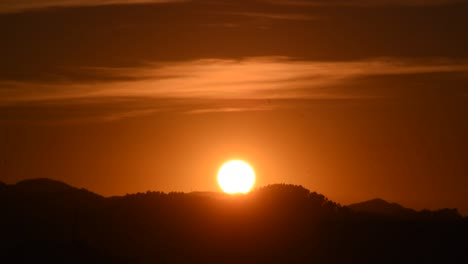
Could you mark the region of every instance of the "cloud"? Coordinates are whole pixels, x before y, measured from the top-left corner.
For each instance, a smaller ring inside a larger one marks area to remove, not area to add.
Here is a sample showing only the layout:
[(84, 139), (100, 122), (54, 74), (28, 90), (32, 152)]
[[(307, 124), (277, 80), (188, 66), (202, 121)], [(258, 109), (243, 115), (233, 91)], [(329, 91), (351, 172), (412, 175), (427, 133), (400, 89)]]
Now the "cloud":
[(279, 5), (300, 6), (393, 6), (397, 5), (404, 6), (432, 6), (453, 4), (462, 3), (468, 3), (468, 0), (261, 0), (262, 2)]
[[(12, 81), (66, 79), (87, 79), (91, 81), (100, 81), (102, 75), (94, 74), (93, 69), (86, 71), (79, 67), (136, 67), (147, 61), (191, 61), (203, 58), (235, 58), (278, 55), (301, 58), (305, 60), (319, 60), (342, 61), (391, 56), (468, 58), (468, 39), (464, 25), (468, 23), (468, 5), (443, 8), (433, 7), (403, 7), (396, 13), (394, 7), (384, 8), (354, 8), (342, 7), (308, 8), (271, 5), (255, 1), (217, 1), (195, 0), (187, 4), (164, 5), (108, 6), (104, 8), (88, 8), (58, 9), (53, 12), (30, 12), (19, 14), (0, 14), (0, 33), (3, 37), (0, 43), (0, 79)], [(15, 8), (14, 0), (0, 1), (0, 6)], [(117, 0), (123, 3), (139, 3), (129, 1)], [(63, 4), (78, 3), (65, 0)], [(88, 4), (97, 2), (87, 0)]]
[(275, 109), (276, 108), (265, 106), (260, 106), (256, 107), (231, 107), (211, 108), (206, 108), (187, 111), (186, 113), (191, 114), (197, 114), (216, 113), (225, 113), (240, 112), (261, 111), (266, 111)]
[[(185, 2), (191, 2), (194, 0), (2, 0), (0, 3), (0, 13), (11, 13), (20, 12), (28, 10), (62, 7), (97, 6), (114, 5), (156, 4), (178, 3)], [(415, 6), (432, 6), (462, 3), (468, 3), (468, 0), (260, 0), (260, 3), (278, 5), (296, 6), (300, 7), (311, 6), (387, 6), (392, 5)], [(278, 19), (291, 19), (298, 20), (309, 19), (304, 15), (295, 15), (271, 14), (256, 12), (244, 12), (245, 15), (265, 16), (265, 18)], [(258, 3), (246, 1), (248, 2), (240, 2), (238, 6), (243, 6), (248, 9), (251, 6), (258, 6)], [(193, 1), (199, 4), (205, 4), (210, 5), (212, 2), (201, 0)], [(231, 5), (236, 3), (226, 1)]]
[[(405, 81), (392, 90), (409, 89), (404, 82), (411, 83), (415, 76), (421, 75), (442, 76), (446, 74), (460, 74), (467, 83), (468, 63), (443, 59), (414, 59), (378, 58), (370, 60), (337, 62), (304, 61), (286, 57), (254, 57), (239, 60), (217, 59), (205, 59), (180, 62), (150, 63), (143, 67), (131, 68), (87, 68), (86, 71), (95, 70), (95, 74), (104, 75), (103, 81), (90, 83), (56, 82), (47, 83), (31, 82), (0, 82), (0, 112), (14, 116), (13, 112), (36, 107), (54, 114), (54, 109), (61, 109), (62, 112), (74, 114), (79, 113), (79, 121), (88, 114), (102, 121), (109, 121), (161, 112), (173, 111), (192, 114), (201, 114), (219, 112), (268, 111), (283, 107), (300, 106), (295, 100), (353, 100), (385, 97), (386, 93), (378, 92), (390, 84), (395, 85), (391, 78)], [(362, 89), (362, 80), (378, 80), (371, 85), (371, 90)], [(79, 109), (89, 108), (82, 117)], [(427, 89), (431, 89), (431, 83), (425, 82)], [(462, 94), (466, 94), (466, 89), (461, 89)]]
[(131, 68), (87, 68), (82, 70), (90, 71), (94, 70), (96, 75), (103, 75), (102, 79), (107, 81), (87, 83), (73, 82), (6, 82), (0, 83), (0, 104), (9, 102), (24, 101), (59, 100), (74, 98), (135, 97), (164, 98), (227, 98), (231, 99), (254, 98), (286, 98), (293, 97), (326, 96), (321, 88), (348, 82), (353, 79), (360, 78), (364, 76), (401, 75), (431, 73), (468, 72), (468, 63), (439, 59), (404, 60), (400, 59), (382, 58), (369, 60), (337, 62), (303, 61), (285, 57), (256, 57), (238, 60), (222, 59), (205, 59), (181, 62), (153, 63), (147, 64), (143, 67)]
[(233, 13), (226, 13), (228, 14), (240, 16), (250, 17), (257, 18), (269, 19), (280, 20), (295, 20), (299, 21), (316, 20), (320, 17), (303, 14), (293, 13), (272, 13), (250, 12), (235, 12)]
[(127, 4), (146, 4), (167, 3), (171, 3), (186, 2), (189, 0), (2, 0), (0, 3), (0, 13), (4, 13), (19, 12), (32, 9), (40, 9), (56, 7), (66, 7), (89, 6), (102, 6), (106, 5)]

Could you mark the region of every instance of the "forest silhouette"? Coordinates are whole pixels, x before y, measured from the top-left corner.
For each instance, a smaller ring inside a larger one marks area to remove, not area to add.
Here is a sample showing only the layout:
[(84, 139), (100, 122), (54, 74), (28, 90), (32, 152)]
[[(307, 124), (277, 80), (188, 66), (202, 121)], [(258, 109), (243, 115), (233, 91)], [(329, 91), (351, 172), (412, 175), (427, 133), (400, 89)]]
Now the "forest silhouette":
[(456, 263), (468, 263), (468, 253), (466, 239), (468, 235), (468, 219), (460, 215), (456, 209), (427, 210), (417, 211), (378, 199), (348, 206), (343, 206), (301, 186), (282, 184), (275, 184), (259, 188), (246, 195), (228, 195), (212, 192), (173, 193), (148, 192), (108, 198), (49, 179), (25, 180), (14, 185), (0, 184), (0, 222), (2, 229), (0, 240), (1, 263)]

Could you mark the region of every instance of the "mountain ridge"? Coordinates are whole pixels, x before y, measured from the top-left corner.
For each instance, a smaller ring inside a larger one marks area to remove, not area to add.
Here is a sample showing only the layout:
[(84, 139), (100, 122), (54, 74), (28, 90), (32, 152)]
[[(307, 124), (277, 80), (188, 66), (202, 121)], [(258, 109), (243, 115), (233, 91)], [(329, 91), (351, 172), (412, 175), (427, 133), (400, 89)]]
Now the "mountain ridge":
[(0, 181), (0, 190), (2, 190), (8, 188), (8, 185), (5, 183)]
[[(0, 191), (8, 190), (8, 192), (28, 194), (32, 195), (35, 194), (58, 194), (73, 193), (83, 195), (89, 195), (90, 197), (108, 199), (118, 199), (126, 196), (121, 196), (105, 197), (96, 193), (87, 190), (83, 188), (79, 189), (64, 182), (47, 178), (33, 178), (20, 181), (15, 184), (10, 185), (0, 182)], [(414, 218), (418, 215), (430, 216), (439, 212), (450, 213), (461, 216), (457, 209), (453, 209), (445, 208), (433, 211), (429, 210), (418, 211), (414, 209), (405, 207), (395, 202), (389, 202), (381, 198), (376, 198), (343, 206), (343, 207), (351, 209), (353, 212), (374, 215), (389, 216), (394, 216), (406, 218)], [(296, 186), (284, 184), (273, 184), (260, 187), (250, 193), (256, 193), (261, 192), (265, 189), (280, 189), (285, 186), (289, 186), (288, 191), (283, 193), (290, 194), (293, 193), (304, 195), (308, 192), (316, 194), (323, 197), (326, 201), (333, 202), (329, 200), (324, 196), (311, 191), (301, 186)], [(194, 191), (186, 193), (183, 192), (179, 193), (189, 196), (212, 199), (217, 199), (229, 197), (235, 197), (222, 192), (208, 191)], [(134, 194), (126, 194), (129, 195), (136, 195)]]
[(389, 202), (383, 199), (379, 198), (373, 198), (375, 199), (368, 200), (361, 202), (351, 204), (347, 206), (357, 212), (372, 213), (377, 213), (387, 215), (398, 213), (415, 213), (416, 210), (409, 208), (403, 206), (397, 203), (393, 202)]
[[(52, 180), (36, 179), (9, 186), (4, 190), (0, 190), (0, 226), (9, 227), (3, 229), (0, 238), (0, 259), (5, 255), (8, 263), (83, 263), (115, 263), (116, 259), (128, 263), (219, 263), (219, 259), (232, 263), (344, 263), (351, 260), (361, 263), (374, 263), (383, 256), (391, 263), (419, 263), (421, 259), (437, 259), (439, 263), (456, 263), (448, 260), (467, 257), (464, 250), (468, 227), (468, 222), (449, 209), (438, 212), (417, 212), (414, 218), (379, 216), (354, 212), (350, 207), (340, 205), (317, 193), (298, 185), (276, 184), (260, 187), (245, 195), (231, 196), (214, 192), (198, 192), (192, 193), (151, 191), (115, 197), (105, 197)], [(381, 200), (374, 200), (374, 204), (388, 204)], [(228, 199), (217, 199), (221, 194)], [(440, 241), (444, 241), (442, 250)]]

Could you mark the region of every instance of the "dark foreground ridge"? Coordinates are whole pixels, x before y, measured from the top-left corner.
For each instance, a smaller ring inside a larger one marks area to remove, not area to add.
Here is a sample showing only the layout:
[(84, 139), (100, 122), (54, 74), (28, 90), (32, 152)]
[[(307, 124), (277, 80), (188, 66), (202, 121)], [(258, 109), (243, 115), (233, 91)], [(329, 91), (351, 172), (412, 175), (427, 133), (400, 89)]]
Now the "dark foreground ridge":
[(1, 263), (245, 263), (468, 263), (468, 253), (466, 241), (468, 234), (468, 221), (454, 209), (444, 209), (437, 211), (416, 211), (378, 199), (348, 206), (342, 206), (329, 200), (324, 196), (299, 186), (279, 184), (262, 187), (247, 195), (231, 196), (215, 193), (173, 193), (151, 192), (106, 198), (83, 189), (78, 189), (63, 183), (46, 179), (24, 181), (13, 185), (0, 184), (0, 222), (2, 230), (0, 238)]

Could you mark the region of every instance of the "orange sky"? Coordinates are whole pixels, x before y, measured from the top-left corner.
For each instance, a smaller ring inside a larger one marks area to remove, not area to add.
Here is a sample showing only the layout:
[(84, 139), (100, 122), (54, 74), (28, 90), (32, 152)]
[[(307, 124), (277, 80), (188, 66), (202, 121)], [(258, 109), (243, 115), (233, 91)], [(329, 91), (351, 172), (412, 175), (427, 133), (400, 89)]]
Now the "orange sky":
[(378, 197), (416, 208), (459, 207), (464, 214), (468, 213), (468, 195), (463, 187), (468, 185), (468, 35), (466, 31), (468, 3), (462, 0), (404, 1), (313, 1), (226, 1), (97, 1), (93, 0), (43, 1), (7, 1), (0, 3), (0, 172), (0, 180), (11, 184), (22, 179), (44, 177), (56, 179), (106, 195), (115, 195), (150, 190), (174, 191), (217, 190), (216, 172), (222, 162), (234, 158), (244, 159), (254, 166), (258, 175), (257, 186), (273, 183), (295, 183), (324, 194), (336, 201), (345, 204)]

